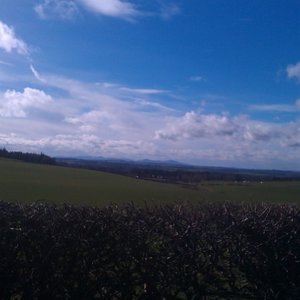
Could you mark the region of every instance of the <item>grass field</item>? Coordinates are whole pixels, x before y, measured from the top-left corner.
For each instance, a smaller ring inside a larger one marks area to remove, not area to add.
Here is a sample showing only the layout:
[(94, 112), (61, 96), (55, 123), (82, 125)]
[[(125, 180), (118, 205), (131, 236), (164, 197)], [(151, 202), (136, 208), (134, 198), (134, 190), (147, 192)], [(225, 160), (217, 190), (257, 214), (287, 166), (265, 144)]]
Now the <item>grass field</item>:
[(45, 200), (57, 203), (68, 203), (84, 205), (92, 205), (101, 206), (112, 203), (118, 203), (131, 202), (140, 205), (146, 202), (151, 203), (164, 204), (176, 201), (186, 201), (195, 203), (201, 201), (227, 201), (262, 202), (266, 201), (279, 202), (300, 203), (300, 182), (283, 182), (253, 183), (239, 184), (228, 182), (207, 182), (199, 184), (195, 190), (176, 185), (140, 180), (123, 176), (88, 170), (33, 164), (10, 160), (0, 159), (0, 200), (6, 201), (31, 202), (38, 200)]

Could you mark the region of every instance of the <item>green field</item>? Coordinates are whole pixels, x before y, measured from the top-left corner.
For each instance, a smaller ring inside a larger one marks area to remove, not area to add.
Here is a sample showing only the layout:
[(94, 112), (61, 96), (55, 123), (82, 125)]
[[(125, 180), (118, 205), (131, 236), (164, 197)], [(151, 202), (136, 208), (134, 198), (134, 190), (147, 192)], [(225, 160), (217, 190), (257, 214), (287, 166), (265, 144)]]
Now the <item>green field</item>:
[(197, 202), (202, 201), (225, 201), (262, 202), (266, 201), (279, 202), (300, 203), (300, 182), (284, 182), (252, 183), (210, 182), (202, 183), (198, 185), (197, 189), (190, 189), (179, 185), (160, 183), (100, 172), (80, 169), (33, 164), (10, 160), (0, 159), (0, 200), (6, 201), (31, 202), (38, 200), (45, 200), (57, 203), (68, 203), (86, 205), (94, 205), (101, 206), (112, 203), (118, 203), (131, 202), (140, 205), (146, 202), (149, 203), (164, 204), (179, 201)]

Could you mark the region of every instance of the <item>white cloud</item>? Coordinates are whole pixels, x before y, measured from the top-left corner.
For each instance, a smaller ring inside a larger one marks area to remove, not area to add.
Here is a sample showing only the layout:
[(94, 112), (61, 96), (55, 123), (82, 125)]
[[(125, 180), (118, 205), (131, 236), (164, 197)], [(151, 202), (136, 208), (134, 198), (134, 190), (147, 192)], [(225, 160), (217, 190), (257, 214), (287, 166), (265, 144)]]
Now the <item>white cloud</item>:
[(190, 161), (199, 160), (207, 164), (220, 165), (235, 165), (239, 162), (244, 165), (259, 167), (275, 167), (279, 165), (281, 160), (285, 166), (289, 162), (292, 168), (300, 168), (298, 161), (300, 142), (300, 120), (292, 122), (282, 123), (262, 122), (251, 119), (245, 116), (241, 116), (231, 117), (227, 116), (210, 114), (204, 115), (193, 112), (189, 112), (180, 117), (176, 117), (168, 118), (165, 127), (156, 131), (156, 138), (159, 144), (165, 145), (165, 151), (174, 153), (174, 157), (180, 160), (180, 156), (184, 160), (190, 159)]
[(31, 108), (41, 108), (52, 101), (52, 98), (43, 91), (26, 87), (23, 92), (18, 92), (14, 90), (7, 90), (0, 98), (0, 117), (14, 117), (23, 118), (27, 116), (27, 111)]
[(39, 85), (47, 86), (47, 91), (51, 91), (51, 97), (41, 90), (26, 88), (22, 91), (7, 91), (0, 94), (0, 110), (1, 122), (0, 145), (8, 145), (12, 148), (27, 151), (40, 151), (57, 155), (78, 155), (85, 154), (115, 157), (174, 159), (187, 162), (220, 165), (236, 165), (238, 160), (241, 165), (250, 164), (261, 167), (270, 162), (269, 166), (276, 167), (279, 160), (283, 160), (293, 166), (293, 162), (298, 161), (300, 140), (300, 121), (277, 123), (258, 121), (246, 116), (234, 116), (191, 111), (182, 113), (179, 117), (175, 101), (169, 102), (172, 106), (168, 107), (160, 100), (161, 96), (167, 96), (171, 92), (158, 89), (139, 89), (112, 83), (89, 83), (59, 76), (40, 73), (32, 66), (31, 71), (39, 81)]
[(175, 140), (188, 139), (194, 139), (207, 137), (224, 136), (232, 135), (236, 130), (235, 126), (235, 122), (228, 117), (223, 115), (206, 115), (198, 114), (192, 111), (187, 113), (181, 118), (171, 118), (167, 124), (166, 128), (161, 130), (156, 131), (156, 138), (161, 139)]
[(296, 107), (299, 108), (300, 108), (300, 99), (297, 99), (295, 103)]
[(211, 142), (222, 141), (222, 143), (228, 143), (234, 146), (245, 144), (254, 143), (267, 144), (272, 142), (287, 146), (300, 142), (300, 122), (293, 122), (280, 124), (256, 121), (244, 116), (229, 117), (229, 116), (210, 114), (198, 114), (192, 111), (187, 113), (181, 117), (171, 117), (164, 128), (156, 131), (156, 138), (162, 140), (168, 140), (182, 142), (185, 140), (195, 140), (197, 141), (209, 139)]
[[(140, 110), (141, 106), (156, 105), (150, 98), (157, 95), (150, 89), (145, 88), (142, 93), (134, 91), (136, 89), (122, 90), (120, 85), (112, 84), (107, 85), (91, 83), (86, 83), (71, 79), (53, 75), (41, 74), (32, 66), (31, 70), (35, 77), (56, 94), (51, 97), (42, 91), (26, 88), (24, 92), (12, 91), (7, 91), (0, 96), (0, 108), (1, 124), (0, 145), (8, 145), (15, 149), (22, 149), (26, 151), (43, 151), (51, 154), (66, 155), (83, 154), (130, 157), (134, 156), (147, 157), (156, 151), (152, 142), (155, 130), (163, 126), (163, 118), (157, 112), (153, 113), (151, 109)], [(129, 95), (134, 96), (139, 95), (141, 102), (137, 104), (136, 97), (132, 100)], [(158, 109), (165, 109), (162, 104)], [(145, 91), (147, 98), (143, 99)], [(1, 134), (5, 136), (1, 140)]]
[(300, 80), (300, 62), (297, 63), (293, 65), (292, 64), (287, 67), (286, 69), (288, 77), (289, 78), (294, 78), (298, 80), (299, 82)]
[(150, 156), (156, 153), (155, 148), (152, 143), (139, 140), (111, 139), (104, 139), (93, 133), (85, 132), (79, 132), (75, 134), (58, 134), (50, 137), (32, 138), (25, 138), (20, 135), (15, 133), (7, 134), (0, 134), (0, 145), (13, 145), (19, 149), (25, 149), (26, 152), (30, 149), (37, 152), (42, 150), (47, 152), (50, 151), (59, 155), (61, 155), (61, 153), (73, 155), (79, 154), (96, 155), (104, 155), (107, 157), (130, 157), (135, 156), (143, 158), (146, 156)]
[(127, 1), (117, 0), (77, 0), (84, 6), (88, 9), (96, 13), (112, 17), (129, 18), (137, 16), (140, 12), (135, 8), (133, 4)]
[(34, 9), (38, 16), (42, 19), (46, 19), (50, 17), (55, 17), (57, 16), (62, 19), (71, 19), (76, 15), (79, 13), (78, 8), (75, 2), (71, 0), (44, 0), (43, 2), (35, 6)]
[(24, 41), (16, 37), (14, 29), (6, 24), (0, 21), (0, 48), (4, 49), (6, 52), (10, 53), (14, 50), (18, 52), (19, 54), (28, 55), (29, 52), (28, 47)]
[[(151, 99), (152, 94), (147, 94), (145, 99), (143, 94), (134, 92), (135, 89), (128, 88), (128, 90), (123, 90), (120, 85), (114, 84), (91, 84), (57, 76), (39, 75), (46, 82), (44, 83), (61, 91), (68, 97), (64, 99), (60, 99), (60, 111), (64, 113), (66, 122), (75, 129), (81, 127), (81, 130), (93, 130), (103, 137), (117, 138), (130, 137), (134, 139), (140, 139), (146, 136), (150, 138), (153, 134), (153, 128), (158, 129), (162, 124), (163, 120), (161, 116), (157, 111), (171, 110), (163, 105), (159, 106), (154, 103), (160, 104)], [(154, 105), (156, 109), (155, 114), (151, 108)], [(141, 111), (141, 107), (145, 108)]]
[(284, 133), (276, 124), (270, 124), (265, 122), (261, 122), (250, 120), (245, 120), (245, 122), (241, 124), (237, 124), (237, 129), (239, 130), (240, 136), (238, 136), (239, 139), (243, 138), (245, 140), (251, 142), (267, 142), (273, 139), (279, 138), (279, 139), (283, 137)]

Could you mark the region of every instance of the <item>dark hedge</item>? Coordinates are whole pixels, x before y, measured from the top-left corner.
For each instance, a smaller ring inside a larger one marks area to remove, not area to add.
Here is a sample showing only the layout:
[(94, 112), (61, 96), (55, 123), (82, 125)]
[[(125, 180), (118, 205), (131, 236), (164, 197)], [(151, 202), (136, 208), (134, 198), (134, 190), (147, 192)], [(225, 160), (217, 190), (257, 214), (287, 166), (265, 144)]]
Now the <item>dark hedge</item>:
[(216, 204), (193, 206), (177, 205), (152, 208), (136, 208), (131, 205), (119, 207), (113, 205), (105, 208), (77, 207), (67, 205), (59, 206), (43, 203), (24, 205), (0, 202), (0, 299), (7, 299), (158, 299), (300, 299), (300, 216), (298, 208), (289, 206)]

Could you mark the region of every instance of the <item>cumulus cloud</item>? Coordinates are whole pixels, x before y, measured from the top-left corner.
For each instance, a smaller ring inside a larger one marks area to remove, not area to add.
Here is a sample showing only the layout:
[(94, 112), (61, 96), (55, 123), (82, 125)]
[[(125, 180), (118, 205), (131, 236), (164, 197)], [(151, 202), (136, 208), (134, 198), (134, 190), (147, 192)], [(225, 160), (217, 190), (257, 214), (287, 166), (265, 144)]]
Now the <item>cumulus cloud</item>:
[(93, 12), (112, 17), (129, 18), (137, 16), (139, 12), (132, 3), (123, 0), (78, 0), (82, 5)]
[(18, 52), (19, 54), (28, 55), (29, 52), (28, 47), (24, 41), (16, 37), (16, 35), (13, 27), (11, 27), (1, 21), (0, 22), (0, 48), (4, 49), (6, 52), (10, 53), (14, 51), (14, 50)]
[(300, 62), (297, 62), (299, 63), (288, 65), (286, 69), (286, 70), (288, 77), (289, 78), (293, 78), (297, 79), (300, 83)]
[(188, 139), (194, 139), (206, 137), (221, 136), (228, 136), (233, 135), (236, 129), (236, 122), (228, 117), (224, 115), (206, 115), (198, 114), (192, 111), (187, 113), (181, 118), (171, 118), (167, 125), (165, 129), (160, 130), (156, 131), (156, 138), (161, 139), (175, 140)]
[(48, 103), (52, 102), (52, 98), (43, 91), (26, 87), (23, 92), (19, 92), (14, 90), (7, 90), (4, 94), (0, 96), (0, 117), (14, 117), (23, 118), (27, 116), (27, 111), (31, 108), (41, 108)]
[(176, 141), (191, 140), (203, 140), (208, 139), (212, 141), (222, 141), (236, 146), (242, 143), (249, 145), (249, 143), (265, 143), (273, 142), (287, 146), (300, 142), (300, 122), (293, 122), (281, 124), (257, 121), (244, 116), (240, 116), (232, 117), (223, 115), (207, 114), (198, 114), (192, 111), (187, 113), (181, 117), (171, 117), (164, 128), (156, 131), (156, 139)]
[(261, 122), (250, 120), (245, 120), (244, 124), (239, 124), (239, 131), (241, 135), (242, 136), (238, 136), (238, 138), (242, 138), (246, 140), (246, 141), (255, 142), (267, 142), (273, 139), (280, 138), (281, 138), (284, 133), (284, 132), (280, 130), (276, 124), (270, 124), (265, 122)]
[(78, 14), (78, 8), (75, 2), (71, 0), (44, 0), (43, 2), (35, 6), (34, 9), (38, 16), (42, 19), (46, 19), (50, 17), (55, 17), (57, 16), (62, 19), (71, 19), (76, 15)]

